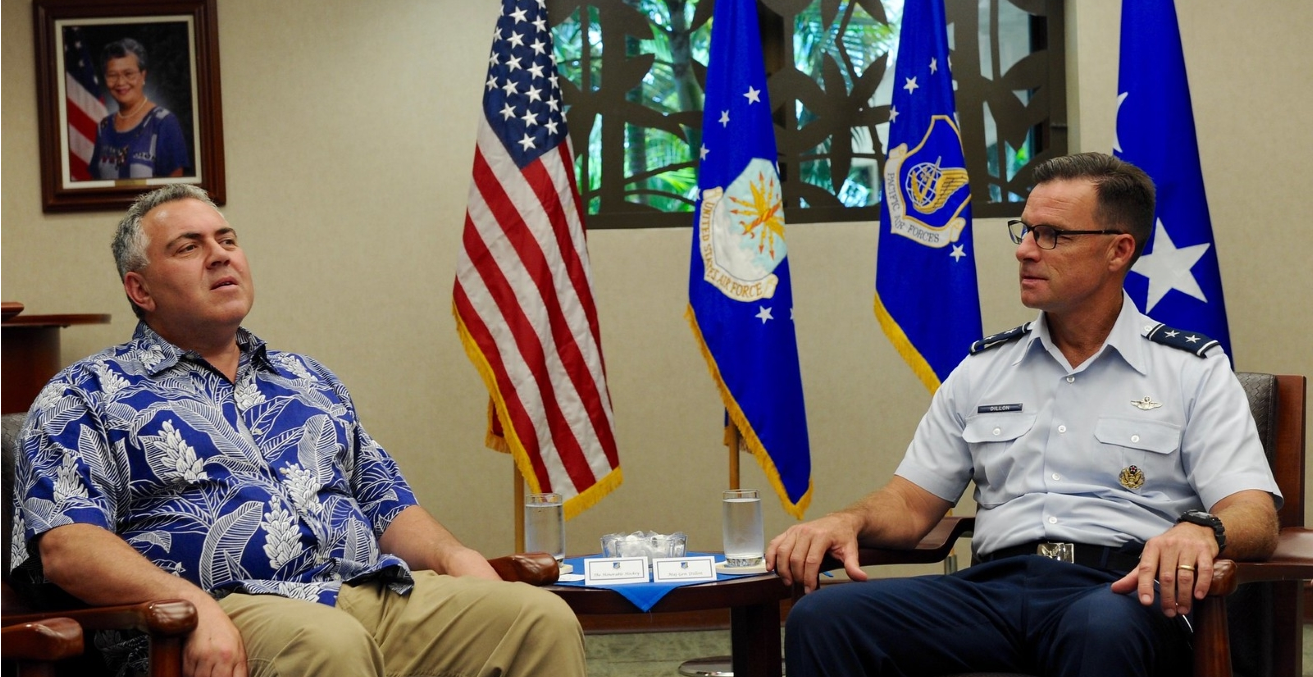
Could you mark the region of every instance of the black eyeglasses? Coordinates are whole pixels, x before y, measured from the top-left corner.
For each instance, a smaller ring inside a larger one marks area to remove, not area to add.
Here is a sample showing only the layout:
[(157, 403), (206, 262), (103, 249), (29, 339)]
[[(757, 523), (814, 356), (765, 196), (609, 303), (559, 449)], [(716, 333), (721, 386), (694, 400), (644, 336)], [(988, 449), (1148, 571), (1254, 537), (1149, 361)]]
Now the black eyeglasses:
[(1042, 224), (1031, 226), (1020, 220), (1011, 220), (1007, 222), (1010, 237), (1014, 244), (1021, 244), (1027, 234), (1032, 232), (1037, 246), (1042, 249), (1051, 250), (1056, 248), (1058, 236), (1091, 235), (1124, 234), (1124, 231), (1114, 230), (1065, 230)]

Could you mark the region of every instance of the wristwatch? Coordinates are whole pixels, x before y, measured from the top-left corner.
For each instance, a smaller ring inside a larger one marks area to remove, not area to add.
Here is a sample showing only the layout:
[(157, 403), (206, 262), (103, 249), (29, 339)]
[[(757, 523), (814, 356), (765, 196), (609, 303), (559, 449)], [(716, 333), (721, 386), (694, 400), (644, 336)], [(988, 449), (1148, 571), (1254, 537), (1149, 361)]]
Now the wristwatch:
[(1177, 523), (1186, 522), (1212, 528), (1214, 533), (1219, 550), (1219, 553), (1225, 548), (1226, 542), (1225, 530), (1222, 521), (1216, 516), (1210, 513), (1199, 510), (1188, 510), (1178, 518)]

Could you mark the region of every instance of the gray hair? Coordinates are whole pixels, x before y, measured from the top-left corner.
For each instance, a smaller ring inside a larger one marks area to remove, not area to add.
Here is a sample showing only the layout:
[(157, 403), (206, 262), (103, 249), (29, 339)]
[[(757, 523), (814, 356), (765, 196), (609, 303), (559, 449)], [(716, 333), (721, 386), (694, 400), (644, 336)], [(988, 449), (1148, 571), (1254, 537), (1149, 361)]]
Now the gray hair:
[[(146, 251), (150, 241), (142, 227), (142, 220), (150, 211), (166, 203), (186, 199), (196, 199), (218, 211), (217, 207), (205, 191), (191, 184), (183, 183), (172, 183), (140, 196), (131, 206), (118, 225), (111, 246), (120, 280), (124, 279), (127, 273), (142, 270), (149, 264)], [(135, 315), (142, 319), (140, 307), (130, 301)]]
[(1095, 185), (1097, 203), (1094, 217), (1106, 228), (1121, 228), (1133, 236), (1135, 244), (1131, 265), (1139, 258), (1152, 232), (1155, 209), (1155, 187), (1150, 177), (1140, 168), (1110, 155), (1093, 151), (1048, 159), (1035, 168), (1033, 178), (1037, 185), (1057, 180), (1089, 180)]
[(103, 75), (110, 60), (126, 57), (130, 54), (136, 56), (139, 70), (148, 71), (148, 58), (144, 46), (133, 38), (124, 38), (105, 45), (101, 53), (101, 74)]

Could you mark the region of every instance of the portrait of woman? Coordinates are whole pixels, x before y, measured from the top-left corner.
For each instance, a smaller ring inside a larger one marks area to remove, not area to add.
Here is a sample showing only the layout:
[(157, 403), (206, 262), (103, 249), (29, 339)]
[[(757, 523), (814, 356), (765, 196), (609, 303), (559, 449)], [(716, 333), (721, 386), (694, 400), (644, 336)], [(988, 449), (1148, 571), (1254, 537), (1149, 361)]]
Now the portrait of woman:
[(105, 116), (98, 124), (93, 152), (88, 164), (92, 178), (105, 180), (184, 176), (192, 173), (192, 165), (178, 116), (150, 99), (146, 92), (146, 85), (150, 72), (150, 61), (145, 47), (134, 38), (123, 38), (104, 45), (100, 58), (102, 80), (105, 89), (117, 105), (117, 109)]

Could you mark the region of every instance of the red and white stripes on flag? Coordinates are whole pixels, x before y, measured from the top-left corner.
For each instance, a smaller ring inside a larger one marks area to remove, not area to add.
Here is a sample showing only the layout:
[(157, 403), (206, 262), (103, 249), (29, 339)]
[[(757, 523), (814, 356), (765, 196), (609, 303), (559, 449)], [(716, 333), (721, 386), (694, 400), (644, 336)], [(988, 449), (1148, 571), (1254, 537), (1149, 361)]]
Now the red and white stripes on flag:
[(606, 381), (583, 224), (568, 142), (561, 142), (521, 169), (486, 120), (481, 120), (454, 294), (454, 311), (464, 347), (482, 376), (491, 395), (493, 415), (504, 436), (498, 440), (491, 420), (488, 446), (510, 452), (532, 491), (563, 494), (567, 518), (589, 507), (623, 481), (615, 443), (613, 414)]
[(101, 90), (93, 61), (78, 29), (68, 29), (65, 35), (64, 61), (69, 173), (71, 180), (85, 181), (93, 178), (88, 166), (93, 154), (98, 122), (108, 115), (108, 110), (101, 97)]

